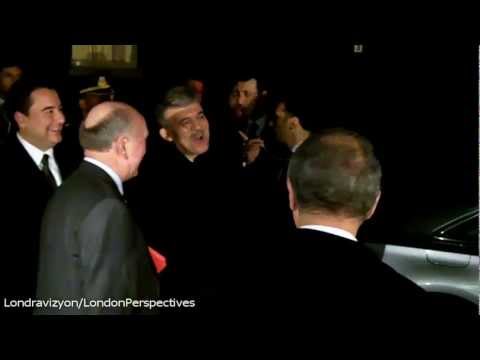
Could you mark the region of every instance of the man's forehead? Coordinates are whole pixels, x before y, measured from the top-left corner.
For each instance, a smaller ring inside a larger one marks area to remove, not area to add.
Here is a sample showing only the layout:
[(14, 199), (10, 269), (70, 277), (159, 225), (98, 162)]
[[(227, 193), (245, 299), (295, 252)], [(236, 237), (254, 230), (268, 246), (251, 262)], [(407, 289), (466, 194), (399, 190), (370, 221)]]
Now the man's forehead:
[(284, 102), (279, 102), (278, 104), (277, 102), (276, 111), (279, 112), (285, 112), (286, 110), (286, 106)]
[(252, 79), (245, 81), (238, 81), (236, 85), (236, 88), (240, 91), (246, 91), (253, 92), (257, 92), (257, 80), (253, 78)]
[(203, 111), (202, 107), (196, 102), (193, 103), (188, 105), (184, 107), (172, 107), (167, 109), (165, 115), (165, 117), (169, 119), (176, 120), (193, 116), (196, 116), (198, 113)]
[(19, 67), (15, 66), (8, 66), (10, 67), (5, 67), (0, 71), (6, 74), (14, 75), (18, 75), (21, 74), (22, 70)]
[(34, 104), (42, 102), (42, 103), (47, 102), (54, 102), (56, 103), (60, 101), (60, 100), (56, 91), (52, 89), (44, 88), (40, 88), (35, 90), (31, 93), (32, 102), (33, 106)]

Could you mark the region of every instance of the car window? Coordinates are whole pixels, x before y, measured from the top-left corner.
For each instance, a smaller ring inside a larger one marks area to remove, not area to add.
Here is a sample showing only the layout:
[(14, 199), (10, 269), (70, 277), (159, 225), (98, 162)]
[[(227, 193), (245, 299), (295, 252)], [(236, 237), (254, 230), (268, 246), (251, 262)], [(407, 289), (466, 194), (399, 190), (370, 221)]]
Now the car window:
[(443, 236), (455, 240), (460, 241), (465, 244), (465, 246), (472, 249), (476, 249), (478, 254), (479, 229), (478, 217), (475, 217), (461, 223), (446, 231)]

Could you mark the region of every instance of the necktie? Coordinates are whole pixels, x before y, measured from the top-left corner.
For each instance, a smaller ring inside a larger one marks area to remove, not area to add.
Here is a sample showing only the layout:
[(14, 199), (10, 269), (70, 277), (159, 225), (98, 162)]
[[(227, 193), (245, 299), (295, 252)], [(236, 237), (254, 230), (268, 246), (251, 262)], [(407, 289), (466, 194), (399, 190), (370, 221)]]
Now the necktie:
[(42, 160), (41, 159), (42, 167), (42, 171), (44, 174), (50, 186), (54, 189), (58, 186), (57, 185), (54, 177), (50, 170), (49, 165), (49, 156), (48, 154), (44, 154)]
[(252, 139), (257, 138), (257, 134), (259, 127), (257, 123), (256, 122), (252, 122), (249, 126), (247, 131), (247, 135), (249, 139)]

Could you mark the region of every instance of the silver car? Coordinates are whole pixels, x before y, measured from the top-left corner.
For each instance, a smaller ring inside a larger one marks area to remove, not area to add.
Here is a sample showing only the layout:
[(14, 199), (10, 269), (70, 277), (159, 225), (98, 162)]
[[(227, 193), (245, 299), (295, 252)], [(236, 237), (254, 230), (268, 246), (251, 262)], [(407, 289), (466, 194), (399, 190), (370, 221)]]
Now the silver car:
[(405, 224), (396, 236), (389, 235), (388, 239), (381, 241), (382, 237), (372, 237), (374, 241), (365, 243), (381, 257), (383, 261), (430, 293), (462, 299), (478, 305), (480, 292), (479, 273), (479, 246), (478, 225), (478, 207), (443, 211), (436, 210), (427, 215), (419, 213), (414, 215), (416, 220)]

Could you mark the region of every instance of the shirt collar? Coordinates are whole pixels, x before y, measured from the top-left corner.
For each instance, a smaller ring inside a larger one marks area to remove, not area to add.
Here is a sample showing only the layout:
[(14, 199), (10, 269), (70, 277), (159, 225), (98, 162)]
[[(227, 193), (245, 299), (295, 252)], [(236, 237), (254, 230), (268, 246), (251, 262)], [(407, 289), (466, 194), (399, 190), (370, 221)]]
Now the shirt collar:
[(45, 154), (49, 155), (49, 158), (54, 159), (53, 148), (48, 149), (47, 151), (43, 151), (38, 148), (26, 140), (17, 132), (17, 137), (20, 142), (37, 166), (40, 166), (42, 159), (44, 155)]
[(119, 175), (111, 168), (107, 165), (95, 159), (89, 157), (85, 157), (84, 160), (85, 161), (95, 165), (99, 167), (107, 173), (112, 179), (116, 185), (119, 191), (122, 196), (124, 195), (123, 189), (123, 185)]
[(296, 144), (291, 148), (291, 152), (294, 153), (295, 153), (295, 152), (302, 143), (301, 142)]
[(342, 229), (334, 227), (321, 225), (304, 225), (306, 226), (301, 226), (301, 229), (307, 229), (325, 232), (334, 235), (338, 236), (354, 241), (358, 241), (354, 235)]

